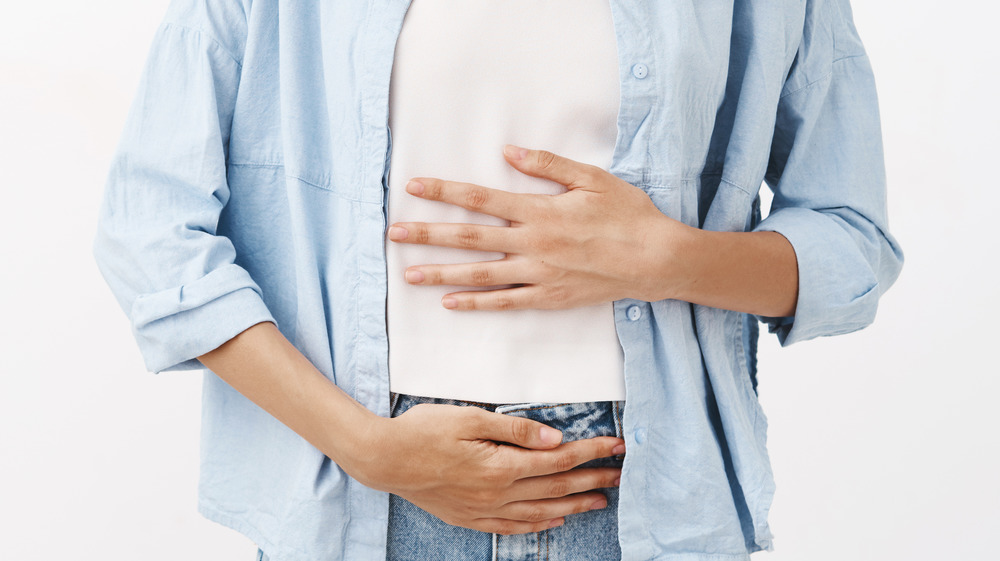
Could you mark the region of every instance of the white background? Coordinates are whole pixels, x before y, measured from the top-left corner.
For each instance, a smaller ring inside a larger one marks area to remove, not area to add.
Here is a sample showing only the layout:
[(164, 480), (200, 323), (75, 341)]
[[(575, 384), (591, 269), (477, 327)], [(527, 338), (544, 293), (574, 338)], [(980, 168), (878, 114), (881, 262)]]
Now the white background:
[[(883, 298), (875, 325), (861, 332), (779, 348), (772, 335), (762, 338), (760, 395), (770, 423), (769, 442), (777, 486), (771, 517), (777, 551), (753, 556), (760, 560), (919, 560), (996, 558), (995, 536), (1000, 524), (1000, 442), (996, 402), (1000, 387), (996, 354), (998, 297), (994, 263), (1000, 253), (994, 225), (1000, 215), (996, 164), (1000, 150), (996, 86), (1000, 67), (995, 8), (983, 1), (855, 0), (855, 20), (874, 66), (882, 110), (892, 228), (908, 259), (898, 282)], [(90, 251), (103, 182), (154, 31), (168, 0), (51, 1), (7, 3), (0, 16), (0, 389), (0, 531), (4, 558), (25, 561), (62, 559), (251, 561), (256, 549), (246, 538), (196, 515), (200, 373), (146, 374), (125, 317), (96, 269)]]

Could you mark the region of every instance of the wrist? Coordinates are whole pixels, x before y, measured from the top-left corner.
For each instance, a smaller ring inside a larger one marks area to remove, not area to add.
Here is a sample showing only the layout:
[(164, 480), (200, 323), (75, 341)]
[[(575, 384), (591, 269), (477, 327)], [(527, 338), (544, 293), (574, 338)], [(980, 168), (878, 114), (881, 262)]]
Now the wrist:
[(661, 214), (653, 219), (647, 230), (641, 259), (640, 275), (635, 285), (641, 289), (635, 298), (649, 302), (670, 299), (682, 300), (696, 280), (693, 268), (693, 256), (697, 256), (704, 232), (700, 229), (691, 227)]
[(367, 472), (381, 455), (381, 446), (378, 444), (384, 440), (385, 431), (383, 426), (388, 420), (377, 415), (352, 399), (340, 403), (332, 403), (322, 442), (319, 446), (320, 450), (351, 476), (365, 483)]

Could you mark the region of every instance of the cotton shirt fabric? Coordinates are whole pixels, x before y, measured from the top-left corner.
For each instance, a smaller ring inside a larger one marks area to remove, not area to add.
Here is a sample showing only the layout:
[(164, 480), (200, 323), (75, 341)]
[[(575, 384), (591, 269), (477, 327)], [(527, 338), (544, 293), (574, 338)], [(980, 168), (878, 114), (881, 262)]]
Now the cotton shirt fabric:
[[(609, 169), (616, 141), (619, 85), (615, 35), (609, 0), (419, 0), (407, 10), (395, 48), (389, 95), (389, 129), (392, 147), (389, 164), (387, 209), (389, 224), (403, 221), (508, 225), (507, 220), (407, 194), (405, 186), (411, 177), (439, 177), (521, 193), (558, 194), (567, 190), (557, 182), (522, 174), (504, 160), (503, 145), (540, 146), (573, 160)], [(386, 245), (390, 390), (397, 393), (495, 403), (616, 401), (625, 399), (623, 352), (616, 332), (613, 302), (561, 310), (454, 311), (440, 305), (444, 295), (467, 287), (410, 285), (402, 274), (409, 265), (482, 262), (504, 257), (504, 253), (391, 242)]]
[[(767, 517), (775, 487), (765, 445), (767, 422), (757, 400), (755, 352), (759, 319), (785, 344), (858, 330), (873, 321), (880, 296), (898, 276), (903, 255), (888, 229), (883, 154), (874, 76), (846, 0), (643, 2), (612, 1), (621, 93), (612, 174), (644, 190), (666, 216), (710, 231), (777, 230), (792, 243), (797, 259), (800, 288), (794, 317), (764, 318), (672, 300), (614, 302), (615, 325), (624, 353), (628, 410), (622, 419), (627, 451), (620, 489), (619, 537), (624, 560), (742, 560), (773, 543)], [(147, 370), (155, 373), (203, 368), (197, 358), (258, 322), (272, 321), (319, 370), (374, 413), (389, 416), (386, 319), (385, 198), (391, 147), (387, 122), (390, 68), (407, 0), (333, 1), (174, 0), (158, 30), (108, 178), (93, 248), (98, 266), (130, 321)], [(204, 516), (243, 532), (277, 561), (383, 560), (389, 496), (352, 480), (326, 456), (207, 370), (204, 379), (199, 510)], [(761, 222), (758, 192), (763, 181), (775, 192), (769, 215)]]

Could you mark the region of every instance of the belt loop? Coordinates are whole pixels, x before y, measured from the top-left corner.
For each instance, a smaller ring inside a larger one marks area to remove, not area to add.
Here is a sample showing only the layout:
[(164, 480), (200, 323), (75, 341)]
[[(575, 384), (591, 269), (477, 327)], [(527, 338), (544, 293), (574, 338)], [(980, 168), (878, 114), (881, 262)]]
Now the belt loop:
[(623, 421), (622, 422), (623, 414), (623, 410), (625, 405), (625, 401), (613, 401), (613, 415), (616, 428), (616, 436), (619, 438), (624, 438)]
[(395, 412), (400, 398), (400, 394), (394, 392), (390, 392), (390, 418), (395, 416)]

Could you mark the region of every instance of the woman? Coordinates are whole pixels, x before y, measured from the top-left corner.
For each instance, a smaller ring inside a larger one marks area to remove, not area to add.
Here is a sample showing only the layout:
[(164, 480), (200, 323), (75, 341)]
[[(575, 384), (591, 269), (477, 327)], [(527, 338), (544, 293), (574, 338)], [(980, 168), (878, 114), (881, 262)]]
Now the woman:
[[(780, 4), (748, 1), (684, 3), (522, 2), (305, 2), (176, 0), (160, 28), (110, 176), (94, 248), (98, 264), (130, 320), (150, 372), (209, 368), (205, 374), (200, 512), (249, 536), (270, 560), (527, 558), (736, 560), (772, 546), (767, 517), (773, 486), (765, 445), (766, 421), (756, 399), (755, 348), (758, 318), (785, 344), (852, 331), (872, 323), (879, 296), (898, 276), (903, 256), (887, 229), (881, 139), (873, 77), (846, 0)], [(760, 220), (758, 189), (764, 180), (775, 193), (769, 216)]]

